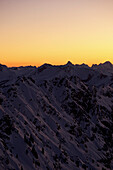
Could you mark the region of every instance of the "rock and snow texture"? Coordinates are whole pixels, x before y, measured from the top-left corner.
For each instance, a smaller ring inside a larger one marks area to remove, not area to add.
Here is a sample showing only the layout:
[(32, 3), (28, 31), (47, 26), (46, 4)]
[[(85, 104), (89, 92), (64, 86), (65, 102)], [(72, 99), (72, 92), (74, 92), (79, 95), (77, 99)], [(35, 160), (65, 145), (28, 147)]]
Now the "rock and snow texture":
[(34, 67), (27, 67), (9, 68), (0, 64), (0, 170), (57, 170), (79, 170), (85, 169), (98, 170), (113, 169), (113, 65), (108, 62), (90, 67), (84, 64), (80, 65), (73, 65), (70, 61), (66, 65), (60, 66), (53, 66), (49, 64), (45, 64), (38, 68)]

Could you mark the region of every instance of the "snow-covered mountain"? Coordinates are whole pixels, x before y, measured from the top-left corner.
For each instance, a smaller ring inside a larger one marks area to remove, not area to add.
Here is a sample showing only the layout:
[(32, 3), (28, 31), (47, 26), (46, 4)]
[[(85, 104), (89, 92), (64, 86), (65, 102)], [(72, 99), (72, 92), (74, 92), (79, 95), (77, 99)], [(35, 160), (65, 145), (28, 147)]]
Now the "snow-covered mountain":
[(38, 68), (29, 66), (30, 67), (17, 67), (9, 68), (3, 65), (0, 65), (0, 170), (37, 170), (35, 169), (48, 170), (76, 170), (85, 169), (98, 170), (113, 169), (113, 65), (109, 62), (108, 62), (90, 67), (84, 64), (80, 65), (73, 65), (70, 61), (66, 65), (56, 66), (45, 64)]

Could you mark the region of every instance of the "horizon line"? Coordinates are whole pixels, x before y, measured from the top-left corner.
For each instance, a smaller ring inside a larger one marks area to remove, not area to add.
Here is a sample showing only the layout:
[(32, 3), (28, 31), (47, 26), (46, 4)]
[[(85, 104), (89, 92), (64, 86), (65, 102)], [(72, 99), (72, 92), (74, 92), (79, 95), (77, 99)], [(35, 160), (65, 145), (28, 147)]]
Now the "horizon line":
[(107, 60), (105, 62), (101, 62), (98, 64), (97, 63), (91, 64), (91, 67), (90, 65), (83, 62), (84, 63), (77, 64), (79, 63), (74, 64), (70, 61), (68, 60), (66, 64), (53, 64), (48, 62), (42, 63), (44, 64), (38, 65), (39, 66), (32, 64), (34, 65), (30, 64), (24, 64), (23, 62), (23, 65), (19, 64), (18, 66), (15, 65), (9, 66), (7, 64), (1, 63), (0, 64), (1, 65), (5, 66), (9, 68), (11, 68), (16, 67), (16, 68), (23, 67), (37, 67), (37, 68), (42, 66), (46, 64), (48, 65), (57, 66), (61, 66), (65, 65), (69, 63), (75, 66), (80, 65), (78, 66), (85, 65), (91, 68), (93, 65), (97, 65), (97, 66), (103, 64), (108, 63), (112, 65), (113, 65), (112, 62), (111, 62)]

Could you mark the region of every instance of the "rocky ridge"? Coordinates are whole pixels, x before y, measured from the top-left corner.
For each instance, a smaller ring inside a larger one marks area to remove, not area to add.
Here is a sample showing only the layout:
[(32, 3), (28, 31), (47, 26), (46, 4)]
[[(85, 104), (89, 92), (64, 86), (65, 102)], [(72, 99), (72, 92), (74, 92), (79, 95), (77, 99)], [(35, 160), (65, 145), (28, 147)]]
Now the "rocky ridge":
[(84, 64), (80, 65), (75, 65), (69, 62), (66, 65), (56, 66), (45, 64), (37, 68), (32, 66), (24, 67), (17, 67), (9, 68), (3, 65), (0, 65), (0, 170), (14, 170), (12, 169), (18, 170), (22, 169), (27, 170), (43, 169), (51, 170), (55, 169), (59, 170), (62, 169), (66, 170), (85, 169), (97, 170), (113, 169), (113, 65), (109, 62), (98, 65), (94, 65), (90, 67)]

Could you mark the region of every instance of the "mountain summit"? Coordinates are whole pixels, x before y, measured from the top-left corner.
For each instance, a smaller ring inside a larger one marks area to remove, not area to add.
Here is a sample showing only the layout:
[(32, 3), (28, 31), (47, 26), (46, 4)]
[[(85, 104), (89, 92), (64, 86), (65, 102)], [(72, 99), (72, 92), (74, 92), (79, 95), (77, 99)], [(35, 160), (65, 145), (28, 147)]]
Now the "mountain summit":
[(113, 66), (111, 62), (107, 61), (104, 63), (103, 64), (103, 65), (111, 67)]
[(69, 60), (66, 65), (69, 65), (67, 66), (72, 65), (73, 65)]
[(111, 62), (107, 61), (104, 63), (100, 63), (99, 65), (95, 64), (92, 65), (92, 67), (102, 67), (111, 68), (113, 66)]

